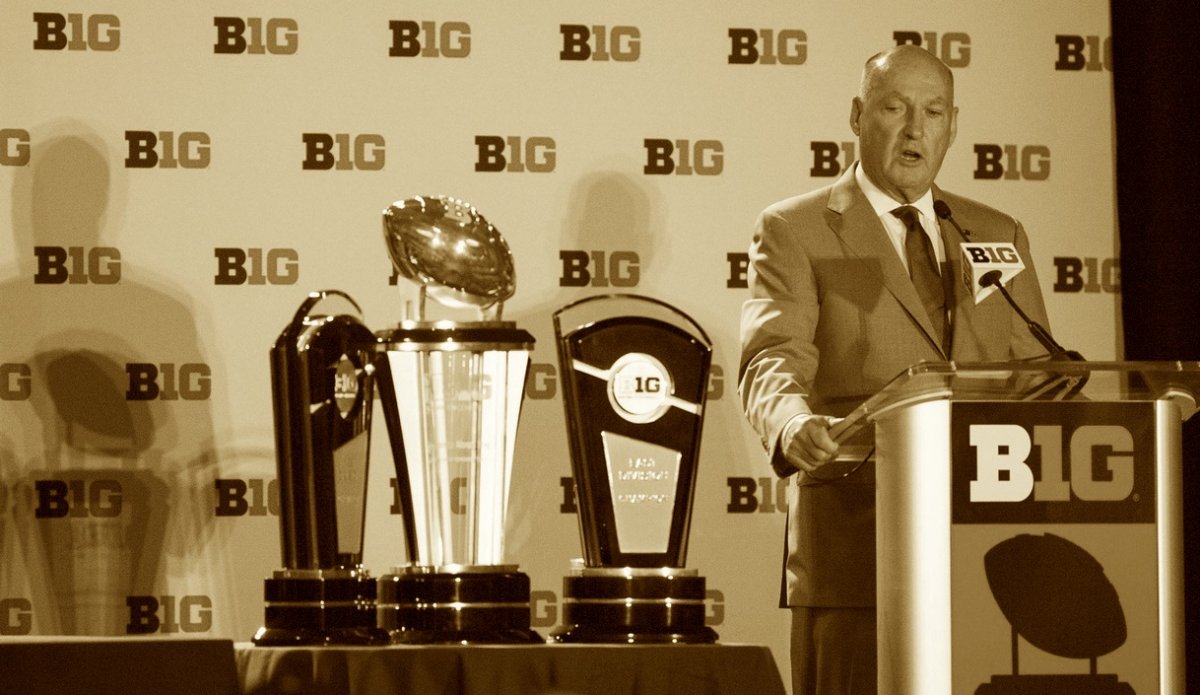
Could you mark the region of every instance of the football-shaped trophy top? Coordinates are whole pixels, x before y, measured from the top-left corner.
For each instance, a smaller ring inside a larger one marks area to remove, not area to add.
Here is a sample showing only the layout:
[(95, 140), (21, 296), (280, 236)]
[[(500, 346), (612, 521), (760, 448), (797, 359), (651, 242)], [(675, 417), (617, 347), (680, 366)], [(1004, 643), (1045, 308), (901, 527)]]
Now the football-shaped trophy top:
[(394, 266), (400, 275), (421, 285), (428, 296), (449, 307), (486, 309), (507, 300), (515, 292), (515, 273), (512, 255), (504, 237), (473, 206), (459, 199), (443, 196), (419, 196), (394, 202), (383, 213), (384, 237)]
[(1043, 535), (1021, 534), (998, 543), (985, 554), (984, 561), (987, 580), (999, 607), (1014, 629), (1033, 646), (1055, 655), (1071, 658), (1094, 658), (1112, 652), (1123, 644), (1127, 637), (1125, 617), (1118, 594), (1098, 561), (1083, 548), (1062, 537), (1048, 533)]

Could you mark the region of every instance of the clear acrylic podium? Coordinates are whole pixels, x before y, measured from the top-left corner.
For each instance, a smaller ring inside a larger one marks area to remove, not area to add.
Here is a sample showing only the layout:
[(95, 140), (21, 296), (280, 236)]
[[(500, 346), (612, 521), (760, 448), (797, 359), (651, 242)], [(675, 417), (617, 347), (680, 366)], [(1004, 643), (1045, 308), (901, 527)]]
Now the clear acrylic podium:
[(832, 433), (842, 441), (867, 424), (875, 427), (877, 498), (877, 576), (879, 692), (894, 695), (952, 694), (956, 695), (1181, 693), (1184, 689), (1184, 648), (1181, 423), (1193, 414), (1200, 389), (1200, 362), (1040, 362), (1008, 363), (923, 363), (915, 365), (850, 414)]

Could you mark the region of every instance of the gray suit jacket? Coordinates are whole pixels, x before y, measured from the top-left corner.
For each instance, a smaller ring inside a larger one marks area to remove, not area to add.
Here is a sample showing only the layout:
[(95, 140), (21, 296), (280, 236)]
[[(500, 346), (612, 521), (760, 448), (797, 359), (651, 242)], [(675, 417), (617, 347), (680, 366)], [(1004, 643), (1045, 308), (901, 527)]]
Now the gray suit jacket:
[[(857, 185), (852, 166), (833, 185), (774, 204), (760, 215), (750, 249), (750, 297), (742, 308), (739, 389), (743, 407), (779, 475), (795, 474), (779, 452), (779, 438), (785, 423), (798, 413), (844, 415), (910, 366), (921, 361), (996, 361), (1035, 357), (1046, 352), (998, 292), (977, 304), (961, 281), (960, 236), (947, 221), (939, 224), (948, 259), (942, 275), (953, 280), (950, 353), (946, 354), (938, 342), (912, 282), (873, 208)], [(870, 462), (846, 478), (827, 484), (798, 473), (790, 485), (785, 597), (787, 605), (826, 606), (869, 606), (875, 603), (874, 467)], [(934, 187), (934, 199), (947, 201), (958, 223), (971, 232), (971, 242), (1014, 242), (1027, 267), (1007, 286), (1012, 296), (1031, 318), (1047, 326), (1044, 306), (1023, 226), (1008, 214)]]

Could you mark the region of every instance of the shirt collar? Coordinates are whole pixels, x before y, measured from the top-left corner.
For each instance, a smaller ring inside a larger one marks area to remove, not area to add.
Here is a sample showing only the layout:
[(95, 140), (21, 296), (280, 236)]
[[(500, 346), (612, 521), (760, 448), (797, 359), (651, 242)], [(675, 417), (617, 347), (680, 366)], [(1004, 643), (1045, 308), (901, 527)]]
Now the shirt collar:
[(911, 205), (920, 211), (925, 220), (937, 220), (933, 205), (932, 189), (927, 190), (922, 196), (912, 203), (905, 203), (894, 199), (873, 183), (865, 173), (860, 162), (855, 162), (855, 179), (859, 186), (878, 216), (888, 215), (893, 210), (902, 205)]

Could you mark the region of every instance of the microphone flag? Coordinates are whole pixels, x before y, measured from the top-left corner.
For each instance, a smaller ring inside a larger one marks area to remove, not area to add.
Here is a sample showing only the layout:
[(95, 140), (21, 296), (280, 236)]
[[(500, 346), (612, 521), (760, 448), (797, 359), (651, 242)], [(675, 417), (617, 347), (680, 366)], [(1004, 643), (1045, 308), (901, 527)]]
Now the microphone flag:
[(973, 293), (975, 304), (979, 303), (997, 289), (991, 282), (985, 286), (980, 281), (984, 275), (992, 271), (999, 271), (999, 283), (1006, 284), (1022, 271), (1025, 266), (1014, 244), (1003, 242), (980, 243), (976, 242), (965, 242), (960, 244), (962, 256), (963, 284)]

